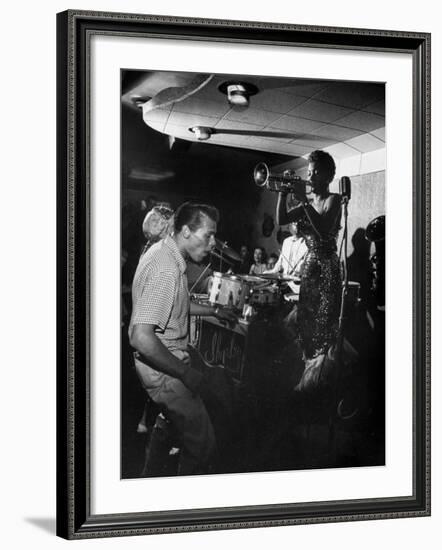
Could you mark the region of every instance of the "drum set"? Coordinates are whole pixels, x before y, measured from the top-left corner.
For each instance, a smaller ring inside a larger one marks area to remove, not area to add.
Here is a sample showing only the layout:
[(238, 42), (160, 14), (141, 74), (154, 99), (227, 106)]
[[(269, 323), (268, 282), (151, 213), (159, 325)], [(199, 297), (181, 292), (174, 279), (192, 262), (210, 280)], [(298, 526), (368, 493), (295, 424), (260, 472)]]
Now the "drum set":
[(209, 281), (208, 290), (208, 299), (211, 304), (215, 304), (242, 311), (246, 305), (257, 306), (274, 306), (278, 305), (280, 297), (279, 289), (268, 277), (264, 276), (237, 275), (217, 272), (214, 272)]
[[(299, 301), (300, 285), (300, 277), (292, 276), (286, 276), (276, 273), (265, 273), (258, 276), (246, 274), (238, 274), (222, 271), (223, 261), (228, 266), (232, 266), (234, 262), (240, 261), (240, 256), (231, 248), (227, 244), (216, 239), (216, 247), (212, 255), (221, 260), (219, 271), (214, 271), (208, 282), (207, 294), (192, 295), (194, 299), (200, 303), (208, 303), (230, 309), (239, 315), (239, 321), (247, 322), (256, 316), (266, 317), (270, 316), (282, 306), (293, 307)], [(358, 282), (349, 281), (347, 286), (348, 302), (351, 306), (358, 307), (360, 300), (360, 286)], [(284, 311), (284, 307), (280, 309)]]
[[(256, 315), (265, 314), (278, 307), (282, 302), (283, 297), (282, 284), (288, 282), (293, 282), (293, 278), (271, 273), (257, 276), (246, 274), (237, 274), (220, 271), (214, 271), (208, 282), (207, 295), (206, 301), (213, 305), (218, 305), (232, 310), (239, 314), (243, 320), (248, 320)], [(215, 250), (212, 254), (216, 257), (221, 259), (232, 266), (232, 261), (240, 261), (239, 255), (225, 243), (217, 240)]]

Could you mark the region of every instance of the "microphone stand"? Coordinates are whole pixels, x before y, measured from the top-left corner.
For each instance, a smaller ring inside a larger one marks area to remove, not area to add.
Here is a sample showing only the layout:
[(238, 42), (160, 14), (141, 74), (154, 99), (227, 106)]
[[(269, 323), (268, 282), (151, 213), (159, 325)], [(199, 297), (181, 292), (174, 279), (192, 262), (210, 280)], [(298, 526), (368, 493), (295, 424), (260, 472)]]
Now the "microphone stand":
[(343, 269), (343, 275), (341, 300), (336, 348), (335, 358), (337, 365), (337, 374), (335, 384), (335, 390), (334, 401), (336, 405), (336, 414), (340, 415), (339, 411), (341, 403), (338, 403), (338, 391), (340, 384), (341, 372), (343, 368), (343, 349), (346, 315), (346, 305), (348, 290), (348, 208), (349, 196), (343, 196), (342, 201), (344, 220), (343, 244), (344, 246)]
[(341, 300), (340, 314), (339, 318), (337, 347), (338, 357), (341, 355), (344, 335), (344, 324), (346, 317), (346, 300), (348, 292), (348, 205), (349, 199), (345, 195), (342, 199), (342, 203), (344, 216), (344, 227), (343, 240), (344, 246), (343, 269), (343, 276)]

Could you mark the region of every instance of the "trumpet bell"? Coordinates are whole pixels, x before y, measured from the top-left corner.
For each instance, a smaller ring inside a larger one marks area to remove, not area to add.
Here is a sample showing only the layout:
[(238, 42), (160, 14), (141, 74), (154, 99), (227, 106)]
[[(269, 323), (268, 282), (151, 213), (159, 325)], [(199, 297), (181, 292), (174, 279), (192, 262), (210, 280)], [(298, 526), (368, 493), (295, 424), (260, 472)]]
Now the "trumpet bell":
[(256, 165), (254, 171), (254, 180), (256, 185), (260, 187), (265, 187), (269, 180), (270, 171), (266, 163), (262, 162)]
[(306, 187), (310, 183), (303, 180), (292, 171), (290, 170), (286, 170), (282, 173), (277, 173), (271, 172), (267, 164), (263, 162), (256, 164), (254, 171), (254, 182), (258, 187), (265, 188), (269, 191), (275, 192), (298, 193), (306, 193)]

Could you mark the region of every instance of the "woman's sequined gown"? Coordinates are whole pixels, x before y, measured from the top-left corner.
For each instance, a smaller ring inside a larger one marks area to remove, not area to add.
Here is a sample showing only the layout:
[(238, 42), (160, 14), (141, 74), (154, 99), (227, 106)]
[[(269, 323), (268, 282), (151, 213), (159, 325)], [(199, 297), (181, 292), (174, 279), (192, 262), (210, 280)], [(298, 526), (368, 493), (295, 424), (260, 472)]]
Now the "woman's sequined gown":
[(339, 222), (333, 233), (324, 238), (319, 237), (306, 215), (298, 223), (298, 227), (305, 240), (308, 249), (301, 278), (298, 317), (301, 345), (306, 359), (310, 359), (327, 352), (330, 346), (335, 343), (337, 335), (341, 295), (341, 277), (339, 260), (336, 252), (337, 248), (336, 244)]

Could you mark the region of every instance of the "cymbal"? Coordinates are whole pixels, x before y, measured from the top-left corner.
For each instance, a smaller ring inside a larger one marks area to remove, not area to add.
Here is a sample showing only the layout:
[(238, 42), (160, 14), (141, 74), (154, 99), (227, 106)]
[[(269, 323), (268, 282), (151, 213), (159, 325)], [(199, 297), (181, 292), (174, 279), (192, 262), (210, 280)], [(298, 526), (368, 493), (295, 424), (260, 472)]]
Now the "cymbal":
[(268, 280), (276, 282), (285, 282), (294, 281), (294, 277), (286, 276), (286, 277), (276, 273), (269, 273), (267, 274), (260, 274), (259, 277)]
[(215, 239), (215, 248), (219, 254), (223, 256), (227, 256), (231, 259), (235, 261), (240, 261), (241, 259), (238, 253), (233, 250), (232, 248), (227, 245), (227, 242), (224, 242), (216, 238)]
[(266, 283), (264, 284), (268, 284), (270, 283), (266, 280), (262, 279), (260, 276), (256, 276), (247, 274), (239, 274), (242, 280), (243, 280), (252, 284), (260, 285), (261, 284)]
[(213, 250), (209, 254), (225, 262), (231, 266), (233, 263), (224, 253), (222, 257), (217, 251)]

